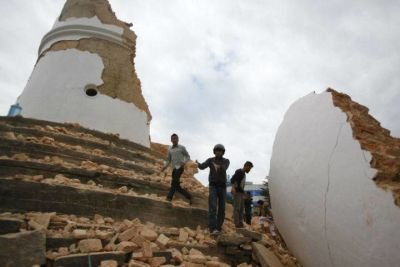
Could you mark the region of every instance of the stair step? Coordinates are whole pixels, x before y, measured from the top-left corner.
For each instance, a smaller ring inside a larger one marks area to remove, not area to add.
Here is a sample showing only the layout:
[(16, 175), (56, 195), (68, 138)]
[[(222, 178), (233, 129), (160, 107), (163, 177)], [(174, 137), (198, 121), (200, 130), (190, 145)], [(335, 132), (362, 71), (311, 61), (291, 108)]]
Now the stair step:
[(21, 134), (26, 137), (30, 137), (41, 138), (46, 136), (54, 139), (55, 141), (73, 146), (80, 146), (87, 149), (99, 149), (103, 151), (110, 156), (116, 156), (120, 158), (134, 158), (145, 162), (156, 163), (156, 159), (163, 160), (163, 158), (147, 153), (149, 152), (141, 151), (140, 153), (135, 150), (124, 149), (116, 146), (114, 143), (109, 143), (108, 140), (106, 145), (104, 142), (99, 142), (87, 139), (64, 134), (58, 133), (54, 133), (47, 131), (42, 131), (35, 128), (19, 127), (12, 127), (14, 126), (0, 124), (0, 132), (13, 132), (17, 134)]
[[(1, 172), (0, 173), (0, 178), (13, 177), (16, 175), (29, 175), (33, 176), (38, 175), (43, 175), (45, 179), (54, 177), (58, 174), (61, 174), (70, 179), (79, 179), (84, 184), (91, 180), (98, 184), (100, 184), (107, 188), (116, 189), (125, 186), (129, 189), (141, 194), (155, 194), (161, 196), (166, 196), (169, 190), (169, 185), (163, 184), (163, 183), (125, 177), (123, 176), (91, 171), (81, 168), (68, 168), (63, 166), (27, 161), (4, 160), (0, 159)], [(194, 206), (205, 208), (207, 207), (207, 199), (203, 194), (195, 192), (191, 192), (194, 199)], [(183, 200), (185, 198), (178, 193), (176, 193), (175, 198)]]
[[(60, 158), (67, 162), (72, 163), (79, 165), (83, 161), (88, 161), (88, 160), (100, 165), (105, 165), (116, 168), (127, 170), (133, 170), (145, 174), (153, 174), (154, 171), (139, 165), (126, 162), (115, 159), (84, 153), (76, 151), (48, 145), (32, 143), (23, 142), (15, 140), (11, 140), (0, 138), (0, 150), (3, 154), (10, 157), (16, 154), (22, 153), (27, 155), (31, 158), (36, 159), (44, 158), (46, 156), (55, 156)], [(133, 158), (128, 160), (134, 160)]]
[(30, 211), (51, 212), (55, 212), (89, 217), (98, 214), (115, 218), (126, 218), (131, 219), (138, 218), (143, 221), (149, 221), (164, 226), (187, 227), (196, 228), (198, 224), (204, 228), (207, 224), (207, 210), (191, 207), (187, 208), (174, 206), (170, 203), (137, 196), (125, 195), (99, 191), (81, 189), (63, 185), (57, 185), (10, 179), (0, 179), (0, 212), (26, 212)]

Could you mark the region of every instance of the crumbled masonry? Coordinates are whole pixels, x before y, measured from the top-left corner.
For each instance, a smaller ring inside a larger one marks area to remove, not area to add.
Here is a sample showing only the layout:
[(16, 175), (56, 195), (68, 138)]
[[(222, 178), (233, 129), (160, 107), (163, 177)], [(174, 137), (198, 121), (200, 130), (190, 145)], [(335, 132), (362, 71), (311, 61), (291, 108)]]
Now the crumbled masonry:
[[(49, 266), (85, 266), (89, 255), (94, 266), (256, 266), (257, 262), (265, 262), (259, 254), (252, 256), (255, 242), (272, 253), (273, 257), (287, 266), (300, 266), (294, 257), (290, 255), (278, 233), (269, 231), (268, 222), (260, 225), (257, 218), (242, 231), (236, 231), (232, 221), (232, 207), (227, 206), (227, 216), (220, 239), (211, 236), (207, 229), (207, 189), (193, 177), (197, 170), (194, 163), (188, 165), (182, 178), (183, 186), (194, 194), (194, 205), (190, 207), (184, 198), (177, 194), (171, 204), (165, 200), (171, 179), (169, 170), (165, 174), (158, 171), (164, 165), (166, 146), (161, 144), (153, 144), (154, 150), (118, 138), (118, 136), (85, 129), (76, 124), (65, 124), (29, 119), (0, 117), (0, 225), (15, 236), (5, 242), (18, 244), (21, 233), (33, 233), (37, 231), (43, 233), (47, 243), (28, 242), (25, 251), (46, 251), (37, 264), (43, 264), (44, 259)], [(28, 254), (20, 258), (25, 261), (19, 265), (33, 264)], [(7, 257), (0, 258), (0, 265), (4, 265), (4, 260), (13, 260)], [(3, 255), (13, 255), (12, 251), (5, 249)], [(4, 235), (11, 234), (1, 232), (0, 244)], [(119, 203), (114, 210), (114, 202)], [(132, 208), (128, 205), (140, 204)]]
[(332, 94), (334, 106), (336, 106), (346, 113), (348, 120), (353, 130), (353, 137), (360, 142), (361, 148), (372, 153), (372, 158), (370, 162), (371, 167), (378, 170), (374, 180), (377, 186), (385, 190), (389, 190), (393, 192), (394, 202), (400, 208), (400, 139), (390, 135), (390, 131), (382, 127), (379, 122), (368, 113), (368, 108), (355, 102), (347, 95), (331, 89), (326, 90)]

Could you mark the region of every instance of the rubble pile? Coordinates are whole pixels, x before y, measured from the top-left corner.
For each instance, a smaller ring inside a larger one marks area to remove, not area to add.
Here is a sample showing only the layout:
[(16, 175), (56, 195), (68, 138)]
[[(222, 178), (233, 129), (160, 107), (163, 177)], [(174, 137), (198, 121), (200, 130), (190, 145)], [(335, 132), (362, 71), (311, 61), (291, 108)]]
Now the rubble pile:
[[(46, 241), (38, 242), (34, 238), (20, 248), (27, 252), (34, 251), (42, 251), (33, 259), (38, 262), (32, 263), (31, 258), (19, 262), (23, 265), (29, 262), (33, 264), (43, 264), (45, 260), (48, 266), (85, 266), (88, 257), (98, 266), (142, 266), (240, 266), (244, 267), (257, 266), (257, 262), (262, 262), (265, 255), (257, 256), (260, 247), (267, 250), (277, 260), (284, 266), (300, 267), (295, 258), (288, 253), (277, 233), (269, 230), (267, 222), (261, 225), (258, 222), (258, 217), (253, 218), (253, 225), (247, 225), (245, 229), (234, 229), (231, 223), (225, 224), (223, 234), (217, 237), (210, 235), (209, 231), (198, 226), (195, 230), (188, 227), (177, 228), (160, 226), (150, 222), (145, 223), (136, 218), (132, 220), (116, 220), (110, 217), (104, 217), (97, 214), (91, 218), (81, 216), (52, 213), (29, 212), (24, 214), (7, 212), (0, 214), (0, 245), (4, 236), (13, 234), (15, 240), (7, 242), (12, 243), (26, 235), (35, 234)], [(4, 255), (14, 252), (5, 246)], [(31, 247), (25, 250), (25, 245)]]
[[(123, 176), (129, 178), (134, 178), (161, 183), (168, 186), (171, 181), (171, 173), (170, 171), (154, 175), (154, 170), (159, 171), (164, 163), (165, 158), (160, 155), (152, 154), (141, 152), (138, 159), (133, 160), (127, 157), (119, 157), (101, 149), (97, 148), (92, 148), (82, 145), (74, 145), (59, 141), (56, 136), (48, 136), (51, 134), (62, 136), (66, 135), (78, 138), (82, 141), (89, 141), (93, 143), (102, 144), (112, 148), (117, 145), (107, 140), (103, 140), (90, 134), (72, 131), (64, 127), (47, 125), (43, 127), (37, 125), (33, 127), (41, 136), (34, 136), (24, 133), (16, 134), (11, 131), (6, 131), (1, 133), (1, 137), (8, 140), (12, 140), (21, 143), (31, 143), (44, 146), (50, 146), (68, 151), (78, 152), (81, 159), (73, 158), (61, 158), (57, 156), (46, 156), (41, 158), (37, 155), (32, 158), (22, 152), (11, 156), (12, 159), (16, 160), (63, 165), (70, 168), (83, 168), (89, 171), (96, 171), (108, 174), (113, 174)], [(182, 185), (190, 191), (204, 193), (206, 190), (199, 181), (193, 177), (197, 170), (195, 165), (192, 161), (186, 168), (186, 170), (182, 177)], [(128, 154), (138, 154), (123, 147), (122, 150)], [(0, 159), (7, 159), (7, 155), (0, 155)], [(74, 129), (78, 130), (80, 126), (73, 124)], [(144, 157), (148, 161), (143, 161)], [(143, 169), (148, 169), (148, 171), (143, 171)], [(134, 168), (134, 166), (140, 169)]]
[[(251, 262), (251, 249), (250, 240), (237, 234), (233, 235), (226, 234), (225, 238), (221, 237), (217, 240), (209, 234), (208, 230), (203, 229), (199, 226), (195, 229), (158, 226), (150, 222), (144, 223), (138, 219), (128, 220), (115, 220), (110, 217), (104, 217), (97, 214), (92, 218), (61, 214), (32, 212), (23, 214), (11, 213), (0, 213), (0, 224), (3, 230), (7, 229), (7, 234), (16, 233), (23, 234), (40, 233), (47, 241), (37, 245), (42, 247), (48, 266), (78, 266), (76, 264), (84, 264), (88, 256), (92, 257), (92, 261), (100, 266), (142, 266), (231, 266), (222, 259), (230, 256), (217, 247), (217, 242), (229, 247), (233, 253), (232, 244), (241, 244), (250, 256), (249, 261)], [(246, 267), (252, 265), (242, 262), (238, 266)], [(34, 264), (44, 264), (42, 259)], [(3, 252), (7, 253), (12, 252), (5, 248)], [(248, 243), (245, 245), (243, 239)]]
[[(284, 262), (288, 266), (299, 266), (275, 233), (271, 235), (267, 223), (259, 224), (257, 218), (240, 233), (234, 226), (232, 219), (233, 208), (228, 204), (222, 235), (212, 237), (207, 229), (207, 190), (193, 176), (198, 171), (194, 163), (188, 163), (181, 182), (194, 195), (193, 207), (178, 194), (171, 204), (165, 198), (169, 188), (170, 172), (160, 173), (159, 169), (164, 165), (165, 151), (151, 150), (124, 140), (120, 140), (117, 136), (104, 134), (82, 128), (77, 125), (61, 124), (21, 118), (0, 118), (0, 136), (1, 142), (0, 169), (0, 223), (0, 244), (12, 244), (0, 254), (0, 266), (31, 266), (35, 264), (50, 266), (196, 266), (257, 266), (266, 260), (262, 249), (266, 249), (277, 262)], [(10, 257), (15, 246), (20, 246), (19, 251), (26, 251), (19, 257)]]

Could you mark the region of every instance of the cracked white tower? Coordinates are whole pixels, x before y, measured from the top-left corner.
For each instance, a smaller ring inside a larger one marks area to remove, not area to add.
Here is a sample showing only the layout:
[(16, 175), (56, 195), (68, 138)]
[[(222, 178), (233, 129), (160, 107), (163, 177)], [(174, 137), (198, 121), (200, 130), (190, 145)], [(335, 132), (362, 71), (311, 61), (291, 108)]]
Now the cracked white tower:
[(349, 96), (330, 89), (320, 94), (312, 93), (295, 102), (286, 113), (277, 133), (274, 144), (269, 179), (269, 185), (274, 219), (289, 248), (304, 266), (317, 267), (361, 266), (366, 267), (399, 266), (400, 258), (400, 233), (398, 229), (400, 224), (400, 139), (391, 136), (389, 131), (381, 127), (379, 122), (369, 115), (367, 108), (351, 100)]
[(150, 111), (141, 91), (141, 85), (135, 71), (134, 61), (136, 36), (134, 32), (130, 30), (131, 25), (117, 19), (107, 0), (67, 0), (60, 16), (49, 33), (44, 36), (39, 48), (39, 57), (29, 80), (18, 101), (22, 109), (21, 116), (59, 122), (78, 123), (82, 126), (108, 133), (119, 134), (121, 138), (125, 138), (148, 147), (150, 145), (149, 126), (151, 119)]

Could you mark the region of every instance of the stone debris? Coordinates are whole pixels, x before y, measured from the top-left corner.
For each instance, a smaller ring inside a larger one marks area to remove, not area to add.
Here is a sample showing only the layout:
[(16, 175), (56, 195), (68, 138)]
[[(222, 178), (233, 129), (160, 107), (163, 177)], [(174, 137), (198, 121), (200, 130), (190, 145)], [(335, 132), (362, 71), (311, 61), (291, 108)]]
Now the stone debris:
[(145, 229), (140, 232), (140, 235), (145, 239), (151, 241), (156, 241), (158, 237), (158, 234), (154, 231), (150, 229), (145, 228)]
[[(41, 218), (50, 217), (50, 220), (47, 231), (47, 238), (65, 239), (72, 238), (71, 241), (76, 243), (65, 246), (61, 246), (56, 249), (48, 250), (46, 256), (48, 260), (56, 262), (61, 265), (61, 263), (68, 267), (83, 261), (86, 254), (97, 255), (94, 259), (104, 266), (111, 266), (115, 265), (115, 258), (110, 262), (103, 258), (108, 254), (106, 253), (114, 252), (131, 253), (130, 266), (162, 266), (166, 265), (177, 266), (183, 264), (186, 266), (194, 266), (198, 265), (207, 266), (229, 266), (217, 257), (208, 256), (199, 249), (189, 246), (189, 249), (183, 246), (188, 243), (190, 238), (189, 234), (197, 236), (200, 234), (206, 239), (212, 239), (207, 230), (204, 230), (199, 227), (195, 230), (187, 227), (181, 228), (174, 228), (160, 227), (151, 223), (142, 224), (138, 219), (121, 221), (106, 219), (100, 215), (96, 215), (92, 218), (80, 217), (73, 215), (52, 214), (28, 213), (23, 215), (8, 213), (3, 215), (0, 214), (0, 218), (7, 216), (12, 219), (18, 218), (22, 219), (31, 218)], [(178, 233), (183, 233), (187, 238), (186, 242), (180, 242)], [(104, 248), (99, 235), (104, 235), (104, 239), (110, 240)], [(215, 249), (204, 244), (201, 249)], [(172, 246), (179, 246), (180, 243), (181, 248), (175, 248)], [(107, 232), (114, 228), (113, 232)], [(99, 262), (102, 258), (103, 263)], [(109, 225), (112, 221), (113, 225)]]
[(157, 239), (156, 241), (157, 245), (161, 247), (162, 248), (163, 248), (167, 247), (169, 240), (169, 238), (163, 234), (160, 234)]
[[(49, 213), (4, 214), (13, 219), (17, 219), (21, 222), (14, 231), (26, 231), (32, 229), (42, 229), (48, 240), (59, 242), (60, 246), (48, 248), (45, 254), (49, 263), (58, 263), (54, 266), (80, 266), (78, 262), (86, 262), (89, 254), (96, 266), (113, 266), (117, 260), (118, 266), (122, 266), (123, 262), (113, 258), (116, 254), (121, 255), (132, 254), (131, 258), (124, 263), (131, 266), (231, 266), (227, 263), (234, 257), (225, 252), (233, 252), (237, 254), (236, 264), (243, 264), (243, 259), (249, 263), (254, 263), (251, 258), (252, 250), (249, 239), (258, 239), (262, 235), (261, 244), (276, 253), (281, 261), (290, 263), (293, 259), (279, 240), (256, 224), (248, 226), (248, 230), (260, 233), (253, 236), (235, 234), (236, 230), (232, 221), (232, 210), (229, 204), (226, 211), (227, 217), (223, 227), (223, 235), (230, 235), (224, 246), (218, 246), (217, 240), (205, 229), (198, 227), (197, 229), (159, 226), (148, 222), (144, 223), (137, 219), (129, 219), (121, 220), (97, 214), (92, 217)], [(61, 185), (76, 188), (81, 190), (106, 192), (115, 195), (133, 196), (165, 202), (165, 196), (150, 192), (140, 193), (128, 183), (122, 183), (111, 187), (97, 178), (114, 175), (137, 181), (147, 181), (146, 186), (156, 183), (169, 187), (171, 179), (171, 169), (164, 173), (158, 171), (164, 163), (165, 153), (161, 157), (159, 151), (135, 150), (128, 146), (119, 146), (116, 141), (108, 141), (93, 135), (78, 131), (78, 124), (72, 130), (68, 125), (64, 127), (48, 125), (43, 127), (36, 124), (35, 128), (42, 136), (31, 136), (25, 132), (8, 134), (6, 139), (27, 144), (34, 144), (71, 154), (63, 157), (63, 153), (43, 155), (38, 156), (29, 152), (0, 155), (0, 159), (18, 161), (23, 161), (23, 165), (36, 164), (43, 164), (51, 169), (59, 166), (79, 172), (83, 172), (91, 178), (79, 179), (67, 172), (53, 173), (47, 172), (30, 174), (29, 172), (12, 175), (5, 178), (54, 185)], [(198, 170), (194, 162), (189, 162), (182, 177), (182, 185), (191, 192), (198, 193), (206, 197), (209, 190), (193, 177)], [(174, 199), (171, 207), (190, 208), (187, 202), (179, 199)], [(83, 140), (81, 142), (69, 143), (66, 138)], [(143, 173), (130, 167), (134, 165), (144, 169)], [(123, 152), (117, 155), (111, 152), (118, 149)], [(78, 159), (70, 155), (79, 155), (83, 158)], [(100, 148), (95, 148), (92, 144), (98, 144)], [(213, 257), (218, 250), (218, 257)], [(136, 155), (131, 157), (120, 155)], [(5, 135), (0, 132), (0, 138)], [(0, 213), (0, 226), (2, 217)]]
[(180, 229), (179, 236), (178, 240), (181, 242), (185, 242), (183, 243), (187, 242), (187, 241), (189, 237), (189, 233), (184, 229)]
[(133, 242), (127, 241), (122, 241), (122, 242), (118, 244), (116, 249), (119, 251), (128, 252), (132, 252), (139, 247), (138, 245)]
[[(77, 168), (82, 168), (91, 171), (99, 171), (104, 173), (125, 176), (123, 177), (140, 178), (149, 181), (164, 183), (168, 187), (170, 183), (170, 176), (165, 176), (160, 178), (159, 176), (139, 175), (134, 170), (127, 170), (114, 167), (103, 164), (98, 164), (90, 160), (81, 161), (79, 165), (73, 162), (67, 161), (57, 156), (46, 156), (42, 159), (38, 158), (31, 158), (27, 155), (22, 153), (12, 155), (11, 159), (21, 161), (27, 161), (51, 164)], [(66, 148), (76, 151), (84, 152), (89, 155), (95, 155), (117, 160), (121, 162), (128, 162), (125, 160), (112, 156), (107, 156), (104, 151), (97, 150), (95, 149), (90, 151), (85, 149), (80, 146), (70, 146), (57, 142), (54, 138), (46, 137), (39, 139), (37, 139), (33, 138), (28, 138), (28, 141), (40, 144), (51, 144), (54, 146)], [(198, 192), (203, 193), (207, 192), (206, 188), (199, 183), (193, 176), (194, 172), (189, 171), (183, 175), (183, 186), (192, 192)], [(130, 188), (123, 186), (116, 190), (121, 193), (128, 193)], [(163, 164), (160, 160), (157, 166), (161, 166)], [(188, 163), (189, 169), (190, 169), (193, 163)], [(153, 166), (146, 165), (147, 168), (152, 168)], [(63, 182), (62, 179), (58, 182)]]
[(118, 262), (114, 260), (105, 260), (107, 261), (102, 261), (100, 265), (100, 267), (118, 267)]
[(31, 266), (37, 264), (42, 265), (46, 263), (46, 255), (45, 251), (46, 237), (45, 233), (42, 231), (25, 231), (23, 232), (0, 235), (0, 266)]
[(101, 251), (103, 247), (100, 239), (86, 239), (79, 241), (78, 249), (83, 253), (92, 252), (96, 252)]

